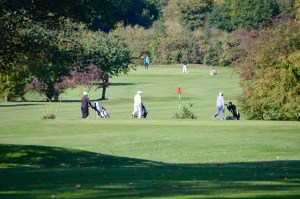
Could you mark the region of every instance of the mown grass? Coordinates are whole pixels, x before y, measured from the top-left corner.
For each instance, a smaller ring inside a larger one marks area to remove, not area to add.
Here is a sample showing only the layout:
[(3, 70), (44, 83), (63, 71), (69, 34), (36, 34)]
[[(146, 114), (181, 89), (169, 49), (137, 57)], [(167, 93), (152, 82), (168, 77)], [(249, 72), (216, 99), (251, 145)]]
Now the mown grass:
[[(185, 75), (181, 73), (181, 66), (177, 66), (152, 66), (147, 72), (141, 67), (127, 75), (121, 75), (112, 79), (112, 84), (107, 91), (107, 100), (100, 101), (101, 90), (90, 92), (92, 101), (98, 101), (105, 107), (111, 116), (111, 119), (98, 119), (92, 109), (89, 119), (81, 119), (79, 96), (78, 90), (72, 90), (63, 95), (63, 103), (51, 103), (52, 110), (59, 106), (56, 119), (47, 121), (42, 118), (45, 103), (29, 94), (27, 102), (0, 103), (0, 198), (202, 198), (300, 198), (300, 122), (249, 121), (242, 115), (241, 121), (228, 121), (212, 120), (212, 116), (215, 111), (215, 100), (219, 91), (224, 91), (226, 101), (231, 100), (236, 104), (235, 96), (239, 93), (238, 75), (226, 68), (219, 68), (218, 76), (210, 76), (208, 67), (194, 65), (188, 69), (190, 73)], [(130, 117), (133, 108), (132, 99), (137, 89), (143, 91), (143, 100), (149, 112), (149, 117), (145, 119), (134, 119)], [(178, 110), (178, 96), (175, 89), (180, 86), (182, 91), (181, 106), (192, 104), (191, 110), (199, 117), (195, 120), (180, 120), (172, 118)]]

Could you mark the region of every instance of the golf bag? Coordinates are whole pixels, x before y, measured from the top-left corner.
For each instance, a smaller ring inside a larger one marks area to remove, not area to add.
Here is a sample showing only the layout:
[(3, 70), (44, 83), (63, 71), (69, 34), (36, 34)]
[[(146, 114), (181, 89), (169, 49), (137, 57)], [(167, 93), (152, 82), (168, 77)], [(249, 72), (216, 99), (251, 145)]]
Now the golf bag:
[(143, 103), (141, 104), (142, 108), (141, 110), (142, 114), (141, 113), (142, 117), (142, 118), (146, 118), (148, 114), (148, 112)]
[(211, 69), (210, 74), (211, 75), (217, 75), (217, 70), (215, 69)]
[[(141, 103), (141, 118), (146, 118), (148, 114), (148, 112), (143, 103)], [(139, 116), (136, 114), (132, 116), (135, 118), (136, 118)]]
[(106, 109), (97, 102), (94, 102), (94, 106), (92, 106), (92, 109), (94, 109), (96, 113), (96, 116), (99, 118), (110, 118), (110, 116), (107, 112)]
[(227, 119), (225, 120), (235, 120), (235, 119), (239, 120), (240, 118), (240, 113), (238, 112), (238, 108), (230, 101), (229, 100), (228, 104), (229, 105), (225, 104), (226, 105), (228, 110), (231, 114), (225, 118)]

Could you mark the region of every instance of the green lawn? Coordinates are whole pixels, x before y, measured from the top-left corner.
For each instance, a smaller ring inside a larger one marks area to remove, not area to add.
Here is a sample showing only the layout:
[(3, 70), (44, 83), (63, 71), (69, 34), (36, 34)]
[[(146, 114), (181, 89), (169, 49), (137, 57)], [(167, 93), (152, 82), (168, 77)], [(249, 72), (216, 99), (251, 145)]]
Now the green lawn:
[[(300, 198), (300, 122), (254, 121), (247, 120), (242, 113), (241, 121), (221, 121), (219, 116), (216, 121), (212, 119), (215, 109), (215, 101), (219, 92), (223, 90), (226, 101), (230, 100), (237, 104), (236, 97), (239, 93), (238, 75), (227, 68), (218, 68), (218, 76), (210, 76), (209, 67), (193, 65), (189, 68), (189, 74), (182, 74), (181, 64), (176, 66), (151, 66), (146, 72), (142, 66), (126, 75), (122, 75), (113, 78), (107, 92), (107, 100), (99, 101), (107, 110), (111, 117), (110, 119), (99, 119), (91, 109), (89, 119), (81, 119), (79, 90), (71, 90), (64, 94), (62, 103), (51, 103), (52, 110), (59, 106), (56, 119), (52, 120), (41, 119), (46, 105), (30, 94), (27, 102), (18, 102), (0, 103), (0, 198), (41, 198), (60, 198), (69, 199), (90, 198), (94, 199), (103, 198), (173, 198), (183, 199), (198, 198)], [(133, 97), (137, 89), (143, 91), (143, 101), (149, 112), (148, 119), (132, 119)], [(182, 87), (181, 106), (194, 105), (189, 109), (199, 117), (195, 120), (174, 119), (173, 117), (178, 110), (178, 97), (176, 90), (178, 86)], [(89, 92), (91, 100), (95, 101), (101, 97), (101, 90)]]

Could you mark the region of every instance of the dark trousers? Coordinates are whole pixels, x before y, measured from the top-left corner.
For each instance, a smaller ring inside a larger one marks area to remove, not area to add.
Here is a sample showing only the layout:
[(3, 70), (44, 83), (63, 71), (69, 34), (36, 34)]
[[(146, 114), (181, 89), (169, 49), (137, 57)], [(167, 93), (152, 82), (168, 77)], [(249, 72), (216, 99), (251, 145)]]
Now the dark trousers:
[(88, 107), (81, 107), (82, 117), (83, 118), (84, 118), (88, 117), (89, 113), (89, 111)]

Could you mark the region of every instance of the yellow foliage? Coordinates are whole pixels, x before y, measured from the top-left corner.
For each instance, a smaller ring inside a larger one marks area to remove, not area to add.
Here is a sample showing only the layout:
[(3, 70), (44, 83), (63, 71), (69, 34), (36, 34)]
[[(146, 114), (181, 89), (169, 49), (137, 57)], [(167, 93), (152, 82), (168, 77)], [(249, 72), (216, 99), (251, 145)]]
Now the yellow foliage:
[(224, 0), (213, 0), (213, 3), (216, 4), (220, 4), (224, 2)]
[(300, 21), (300, 0), (295, 0), (296, 10), (297, 8), (296, 15), (296, 20), (299, 21)]

